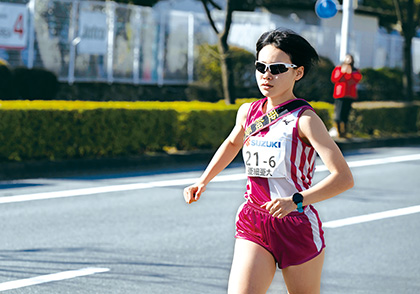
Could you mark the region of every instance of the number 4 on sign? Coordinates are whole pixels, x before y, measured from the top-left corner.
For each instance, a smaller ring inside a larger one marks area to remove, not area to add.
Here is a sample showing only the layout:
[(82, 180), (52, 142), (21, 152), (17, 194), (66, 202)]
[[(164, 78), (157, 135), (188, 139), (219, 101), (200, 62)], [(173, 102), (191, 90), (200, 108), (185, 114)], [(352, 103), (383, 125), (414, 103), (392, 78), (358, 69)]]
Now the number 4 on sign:
[(23, 15), (21, 14), (20, 13), (14, 25), (14, 32), (20, 35), (20, 37), (22, 37), (24, 32), (23, 30), (24, 28), (23, 19)]

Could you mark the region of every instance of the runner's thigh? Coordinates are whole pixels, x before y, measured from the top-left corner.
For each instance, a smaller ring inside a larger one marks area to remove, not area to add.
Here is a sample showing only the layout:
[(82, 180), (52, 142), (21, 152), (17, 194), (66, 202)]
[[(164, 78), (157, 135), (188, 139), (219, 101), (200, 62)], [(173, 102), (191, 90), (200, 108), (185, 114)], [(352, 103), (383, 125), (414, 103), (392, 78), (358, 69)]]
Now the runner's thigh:
[(282, 270), (284, 280), (286, 284), (289, 294), (319, 294), (320, 290), (321, 276), (325, 252), (322, 249), (322, 252), (314, 258), (302, 264), (295, 266), (291, 266), (287, 267)]
[(233, 262), (229, 279), (229, 285), (228, 294), (240, 294), (244, 293), (249, 294), (253, 294), (266, 293), (274, 277), (276, 269), (276, 264), (272, 255), (266, 249), (259, 245), (250, 241), (242, 239), (236, 239)]

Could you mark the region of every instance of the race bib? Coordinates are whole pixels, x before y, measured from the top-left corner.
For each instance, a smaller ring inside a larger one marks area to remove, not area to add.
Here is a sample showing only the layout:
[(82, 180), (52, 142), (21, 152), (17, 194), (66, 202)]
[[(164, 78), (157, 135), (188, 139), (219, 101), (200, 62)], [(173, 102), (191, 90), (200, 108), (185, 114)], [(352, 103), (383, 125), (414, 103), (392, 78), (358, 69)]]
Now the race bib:
[(262, 137), (257, 137), (251, 136), (245, 142), (243, 148), (243, 154), (247, 177), (282, 178), (286, 177), (286, 170), (284, 158), (285, 154), (285, 141), (272, 140)]

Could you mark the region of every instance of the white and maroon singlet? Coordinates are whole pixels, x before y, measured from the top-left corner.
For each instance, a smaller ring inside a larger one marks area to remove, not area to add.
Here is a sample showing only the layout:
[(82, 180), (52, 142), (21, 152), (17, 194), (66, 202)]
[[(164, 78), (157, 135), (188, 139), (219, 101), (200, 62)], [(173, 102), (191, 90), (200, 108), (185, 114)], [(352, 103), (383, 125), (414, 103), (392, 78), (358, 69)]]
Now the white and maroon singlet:
[[(259, 206), (275, 198), (284, 197), (289, 197), (296, 192), (300, 192), (308, 189), (311, 185), (315, 167), (315, 163), (316, 153), (313, 147), (308, 145), (300, 139), (298, 132), (298, 121), (303, 112), (308, 109), (314, 110), (308, 105), (304, 105), (284, 115), (268, 126), (246, 139), (243, 148), (243, 154), (246, 171), (248, 178), (245, 198), (249, 201)], [(252, 103), (248, 112), (245, 124), (245, 129), (252, 123), (265, 114), (262, 109), (264, 104), (267, 102), (267, 97)], [(277, 106), (279, 107), (288, 103), (289, 101)]]

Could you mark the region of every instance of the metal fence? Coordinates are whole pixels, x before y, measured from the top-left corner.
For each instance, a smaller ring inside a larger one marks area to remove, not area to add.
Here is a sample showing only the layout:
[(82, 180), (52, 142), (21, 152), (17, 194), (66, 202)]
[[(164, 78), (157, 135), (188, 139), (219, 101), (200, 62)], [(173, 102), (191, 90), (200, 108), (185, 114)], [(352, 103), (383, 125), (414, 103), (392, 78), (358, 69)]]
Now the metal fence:
[[(66, 0), (31, 0), (26, 3), (22, 0), (20, 3), (26, 4), (28, 9), (28, 24), (27, 41), (23, 49), (5, 46), (0, 51), (0, 57), (13, 66), (40, 67), (46, 68), (56, 73), (60, 80), (69, 82), (82, 81), (124, 82), (138, 84), (151, 84), (187, 83), (193, 81), (194, 50), (199, 43), (214, 42), (215, 38), (211, 33), (204, 16), (195, 16), (191, 13), (172, 11), (161, 13), (150, 8), (130, 5), (121, 5), (114, 2), (74, 1)], [(8, 5), (12, 5), (9, 0)]]
[[(217, 39), (208, 22), (205, 15), (181, 11), (165, 11), (144, 7), (119, 4), (110, 1), (104, 2), (69, 0), (0, 0), (0, 57), (14, 67), (19, 66), (47, 68), (57, 74), (59, 80), (71, 83), (78, 81), (120, 82), (138, 84), (187, 84), (195, 80), (194, 67), (198, 45), (205, 43), (214, 44)], [(234, 21), (229, 38), (230, 43), (254, 52), (255, 42), (262, 32), (279, 27), (288, 27), (302, 34), (311, 42), (321, 55), (329, 57), (333, 62), (338, 63), (340, 34), (338, 30), (295, 22), (272, 14), (260, 12), (234, 12)], [(377, 33), (373, 35), (354, 31), (351, 47), (359, 67), (402, 67), (402, 37)], [(7, 36), (9, 27), (25, 41), (17, 40), (22, 45), (1, 44), (2, 36)], [(415, 73), (420, 71), (420, 42), (416, 39), (413, 46), (414, 66)], [(217, 25), (222, 25), (223, 14), (216, 12)], [(9, 8), (14, 13), (6, 13)]]

